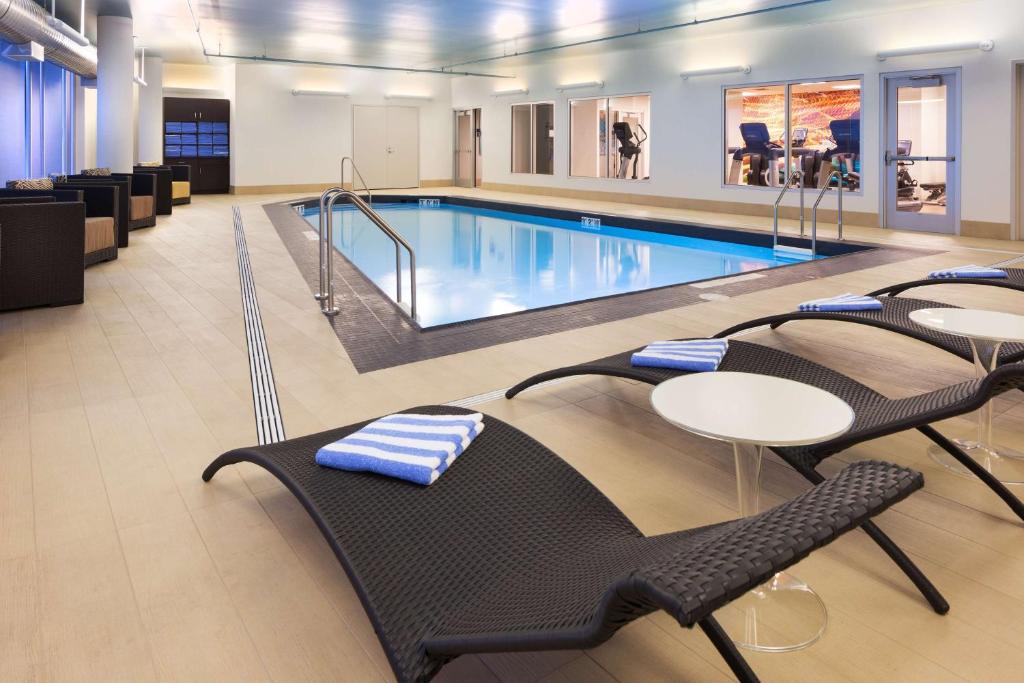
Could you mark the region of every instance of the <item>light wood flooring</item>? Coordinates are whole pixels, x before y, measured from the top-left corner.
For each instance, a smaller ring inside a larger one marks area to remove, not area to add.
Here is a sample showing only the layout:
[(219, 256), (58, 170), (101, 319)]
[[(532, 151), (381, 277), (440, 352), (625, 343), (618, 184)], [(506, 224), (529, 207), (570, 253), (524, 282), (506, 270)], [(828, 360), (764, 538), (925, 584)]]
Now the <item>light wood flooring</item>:
[[(802, 300), (910, 279), (937, 266), (995, 262), (1024, 250), (1019, 244), (848, 227), (848, 237), (945, 249), (935, 256), (359, 375), (322, 318), (302, 278), (260, 206), (281, 196), (197, 198), (152, 229), (136, 231), (118, 261), (88, 269), (85, 305), (0, 314), (0, 681), (374, 681), (394, 680), (377, 640), (342, 570), (299, 504), (271, 476), (252, 466), (233, 467), (205, 485), (198, 475), (222, 451), (256, 441), (230, 207), (241, 206), (287, 433), (293, 437), (418, 404), (445, 402), (504, 387), (538, 371), (627, 349), (654, 339), (710, 334), (735, 322), (789, 308)], [(829, 471), (858, 458), (884, 458), (925, 472), (927, 487), (877, 520), (939, 586), (952, 604), (950, 615), (938, 617), (863, 533), (852, 533), (798, 565), (793, 572), (814, 586), (828, 606), (831, 623), (822, 641), (802, 653), (746, 655), (764, 681), (1013, 681), (1024, 677), (1024, 528), (987, 488), (932, 464), (918, 435), (900, 434), (855, 448), (825, 464)], [(588, 377), (479, 406), (550, 445), (604, 491), (648, 534), (720, 521), (736, 515), (731, 452), (727, 446), (683, 434), (654, 416), (648, 403), (649, 387), (620, 380)], [(731, 680), (727, 668), (700, 632), (680, 629), (663, 613), (637, 621), (594, 651), (461, 657), (438, 677), (443, 681), (647, 682)], [(969, 378), (970, 364), (887, 333), (834, 323), (802, 323), (747, 338), (791, 350), (837, 368), (895, 397)], [(1024, 295), (980, 288), (946, 287), (929, 294), (961, 305), (1024, 312)], [(766, 220), (590, 202), (598, 210), (762, 227)], [(997, 401), (997, 428), (1024, 449), (1024, 396)], [(793, 495), (807, 485), (790, 470), (773, 460), (764, 473), (770, 503)], [(572, 206), (571, 200), (475, 193), (527, 202)], [(952, 436), (971, 430), (966, 417), (939, 427)]]

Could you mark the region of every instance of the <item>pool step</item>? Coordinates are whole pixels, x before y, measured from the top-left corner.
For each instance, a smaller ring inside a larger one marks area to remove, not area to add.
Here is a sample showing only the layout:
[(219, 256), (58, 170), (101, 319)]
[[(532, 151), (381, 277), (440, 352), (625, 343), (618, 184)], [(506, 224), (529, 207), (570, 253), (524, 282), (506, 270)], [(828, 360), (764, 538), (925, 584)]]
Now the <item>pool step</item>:
[(779, 255), (788, 258), (799, 260), (811, 260), (815, 257), (813, 253), (810, 249), (783, 245), (776, 245), (774, 248), (774, 252)]

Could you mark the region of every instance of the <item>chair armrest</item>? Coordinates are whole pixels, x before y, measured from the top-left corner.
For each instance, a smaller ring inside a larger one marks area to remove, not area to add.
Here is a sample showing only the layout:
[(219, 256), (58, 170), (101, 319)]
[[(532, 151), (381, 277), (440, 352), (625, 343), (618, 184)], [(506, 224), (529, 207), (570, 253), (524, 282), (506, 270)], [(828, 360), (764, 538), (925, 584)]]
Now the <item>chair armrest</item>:
[(634, 589), (674, 617), (684, 626), (691, 626), (721, 607), (822, 547), (923, 487), (923, 474), (884, 462), (863, 461), (849, 465), (838, 474), (791, 500), (760, 514), (695, 531), (699, 538), (680, 551), (639, 569), (631, 576)]
[(177, 164), (171, 166), (173, 180), (180, 182), (190, 182), (191, 178), (191, 165)]
[(69, 183), (56, 185), (56, 187), (80, 191), (82, 195), (82, 199), (86, 205), (86, 217), (112, 217), (116, 220), (118, 216), (118, 187), (111, 185), (77, 185)]

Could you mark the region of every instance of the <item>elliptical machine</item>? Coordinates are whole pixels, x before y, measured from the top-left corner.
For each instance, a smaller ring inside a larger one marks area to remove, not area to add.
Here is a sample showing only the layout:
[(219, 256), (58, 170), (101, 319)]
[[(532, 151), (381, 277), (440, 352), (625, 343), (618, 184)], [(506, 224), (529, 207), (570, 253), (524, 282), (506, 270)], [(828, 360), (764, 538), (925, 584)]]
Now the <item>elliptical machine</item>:
[(639, 135), (633, 132), (628, 122), (615, 122), (613, 126), (613, 132), (619, 143), (620, 164), (615, 177), (622, 179), (627, 177), (630, 161), (633, 166), (631, 179), (638, 180), (638, 166), (643, 143), (647, 141), (648, 135), (642, 124), (638, 123)]

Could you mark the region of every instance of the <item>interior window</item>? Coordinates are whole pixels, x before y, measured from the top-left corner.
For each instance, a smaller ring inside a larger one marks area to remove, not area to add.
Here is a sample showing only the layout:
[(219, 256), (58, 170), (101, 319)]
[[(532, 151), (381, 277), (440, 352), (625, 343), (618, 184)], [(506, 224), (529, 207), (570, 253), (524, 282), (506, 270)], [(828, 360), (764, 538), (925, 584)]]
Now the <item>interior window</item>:
[(650, 95), (635, 95), (577, 100), (570, 101), (570, 176), (631, 179), (648, 179), (650, 175)]
[(725, 90), (725, 184), (780, 188), (797, 171), (802, 172), (806, 187), (834, 186), (839, 182), (833, 172), (841, 174), (845, 189), (860, 189), (860, 135), (861, 83), (859, 79), (785, 83)]
[(535, 103), (512, 105), (512, 154), (512, 173), (553, 174), (554, 118), (554, 103)]

